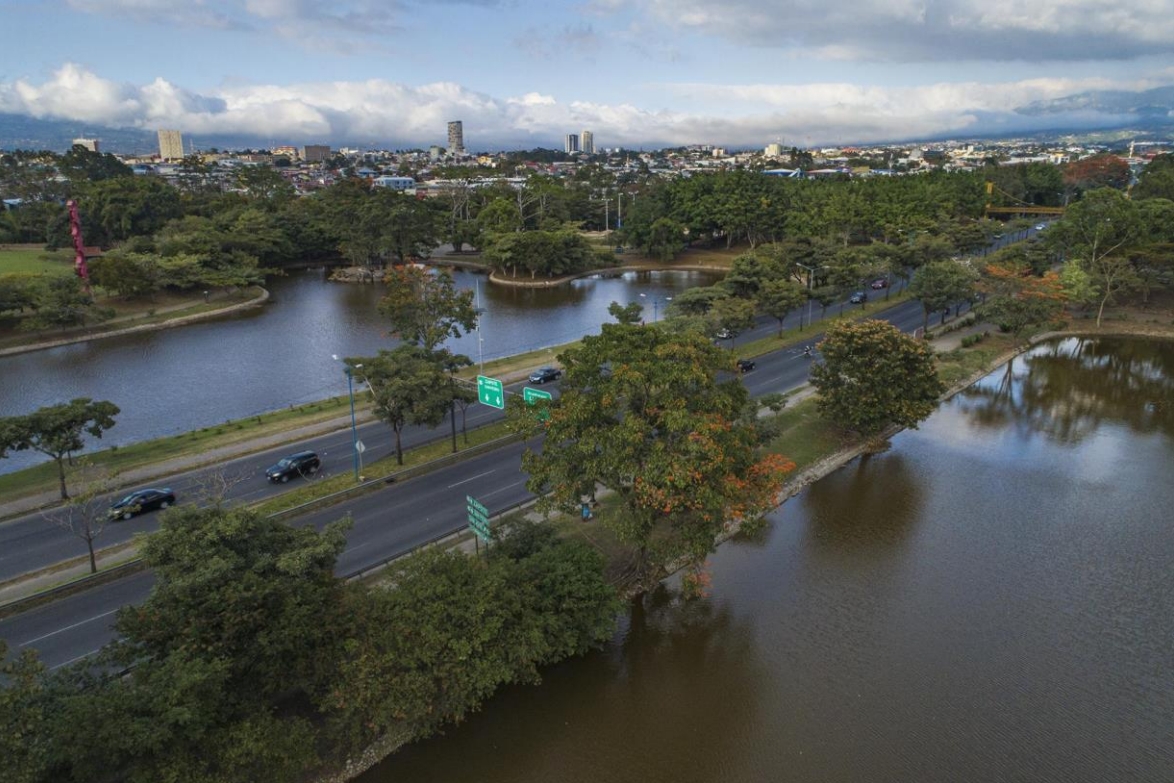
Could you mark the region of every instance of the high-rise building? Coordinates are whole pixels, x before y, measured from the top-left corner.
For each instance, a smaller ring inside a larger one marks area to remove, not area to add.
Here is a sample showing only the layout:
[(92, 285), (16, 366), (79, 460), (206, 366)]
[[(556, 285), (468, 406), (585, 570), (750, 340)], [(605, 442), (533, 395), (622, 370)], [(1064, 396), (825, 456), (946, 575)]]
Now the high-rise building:
[(465, 150), (463, 138), (463, 124), (461, 120), (448, 122), (448, 152), (451, 154), (462, 154)]
[(764, 150), (764, 156), (768, 158), (779, 158), (783, 156), (783, 149), (781, 143), (769, 143)]
[(581, 151), (586, 154), (594, 154), (595, 150), (593, 138), (593, 133), (589, 130), (583, 130), (580, 135), (580, 143)]
[(159, 130), (158, 135), (160, 154), (161, 160), (181, 160), (184, 156), (182, 135), (179, 130)]
[(76, 138), (72, 140), (72, 146), (80, 146), (92, 152), (99, 152), (99, 139), (81, 138)]
[(579, 138), (577, 134), (567, 134), (565, 138), (565, 153), (574, 153), (579, 152)]
[(312, 163), (325, 161), (330, 158), (331, 151), (329, 145), (305, 145), (301, 151), (301, 157), (303, 161)]

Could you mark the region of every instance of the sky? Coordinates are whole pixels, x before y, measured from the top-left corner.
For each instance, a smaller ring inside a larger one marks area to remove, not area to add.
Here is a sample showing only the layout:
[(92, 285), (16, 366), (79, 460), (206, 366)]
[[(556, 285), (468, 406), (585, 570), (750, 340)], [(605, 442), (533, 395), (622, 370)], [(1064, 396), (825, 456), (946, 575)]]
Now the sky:
[[(969, 138), (1057, 126), (1056, 116), (1018, 113), (1015, 108), (1091, 90), (1139, 90), (1174, 84), (1174, 0), (1017, 0), (582, 0), (0, 0), (0, 112), (111, 127), (176, 128), (199, 146), (201, 136), (248, 135), (267, 145), (323, 143), (394, 149), (446, 144), (446, 121), (462, 120), (466, 148), (472, 151), (562, 146), (564, 134), (592, 130), (597, 147), (649, 148), (700, 143), (750, 149), (772, 143), (803, 147), (954, 137)], [(1105, 125), (1112, 119), (1089, 112), (1063, 117), (1068, 124)]]

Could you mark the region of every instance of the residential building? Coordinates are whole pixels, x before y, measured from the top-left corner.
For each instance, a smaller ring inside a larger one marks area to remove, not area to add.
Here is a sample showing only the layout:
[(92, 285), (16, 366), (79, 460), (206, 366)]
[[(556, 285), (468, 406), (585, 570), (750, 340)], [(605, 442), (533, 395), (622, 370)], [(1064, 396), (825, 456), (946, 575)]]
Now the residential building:
[(182, 135), (179, 130), (158, 130), (158, 137), (161, 160), (181, 160), (184, 156)]
[(301, 160), (312, 163), (321, 162), (329, 159), (331, 155), (331, 148), (327, 145), (305, 145), (301, 151)]
[(565, 153), (576, 153), (580, 151), (579, 144), (579, 136), (576, 134), (567, 134), (565, 138)]
[(592, 130), (583, 130), (580, 135), (580, 143), (581, 151), (586, 154), (595, 154), (595, 149)]
[(402, 176), (378, 176), (371, 181), (374, 186), (387, 188), (393, 190), (402, 191), (413, 190), (417, 187), (414, 178)]
[(463, 124), (461, 120), (448, 122), (447, 130), (448, 138), (448, 154), (455, 155), (463, 154), (465, 150), (463, 138)]
[(92, 152), (99, 152), (99, 139), (81, 138), (76, 138), (72, 140), (72, 146), (80, 146)]
[(782, 146), (780, 143), (771, 143), (766, 146), (764, 152), (764, 156), (768, 158), (781, 158), (784, 154)]

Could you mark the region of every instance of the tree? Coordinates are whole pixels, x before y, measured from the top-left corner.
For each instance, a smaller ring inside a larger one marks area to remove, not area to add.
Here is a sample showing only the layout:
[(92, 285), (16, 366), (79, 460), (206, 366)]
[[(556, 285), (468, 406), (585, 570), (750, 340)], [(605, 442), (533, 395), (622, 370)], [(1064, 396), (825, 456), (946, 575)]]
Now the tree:
[(383, 350), (375, 357), (356, 357), (345, 360), (367, 381), (374, 400), (374, 414), (394, 431), (397, 463), (403, 465), (402, 430), (410, 424), (434, 427), (441, 423), (453, 404), (454, 397), (449, 378), (436, 355), (419, 345), (400, 345), (392, 351)]
[(83, 324), (91, 318), (100, 320), (110, 314), (94, 307), (93, 297), (86, 291), (80, 278), (70, 275), (48, 277), (39, 281), (33, 288), (34, 304), (34, 314), (25, 318), (20, 325), (20, 330), (31, 331), (55, 328), (66, 328)]
[(627, 305), (622, 305), (614, 301), (609, 304), (608, 313), (615, 318), (618, 323), (622, 324), (633, 325), (641, 323), (643, 312), (643, 306), (638, 302), (632, 302)]
[(930, 313), (939, 311), (944, 314), (951, 305), (974, 298), (976, 276), (969, 268), (956, 261), (946, 260), (928, 263), (915, 271), (909, 286), (910, 293), (921, 301), (924, 315), (923, 329), (928, 330)]
[(453, 277), (445, 271), (434, 273), (422, 268), (413, 266), (392, 268), (386, 278), (388, 294), (380, 301), (379, 311), (391, 321), (393, 334), (408, 343), (433, 351), (450, 337), (457, 338), (476, 327), (477, 315), (473, 305), (473, 291), (457, 291)]
[(565, 370), (560, 397), (545, 423), (530, 415), (524, 404), (511, 400), (508, 412), (512, 425), (528, 435), (546, 432), (542, 452), (527, 451), (522, 460), (531, 490), (544, 497), (540, 504), (574, 513), (599, 483), (618, 493), (622, 511), (608, 523), (619, 538), (639, 548), (642, 564), (655, 540), (658, 555), (665, 558), (685, 555), (697, 561), (707, 554), (728, 521), (755, 517), (773, 506), (785, 474), (794, 465), (776, 456), (758, 456), (755, 425), (741, 416), (749, 402), (746, 390), (736, 379), (718, 381), (718, 374), (732, 370), (730, 356), (700, 334), (620, 324), (603, 324), (602, 334), (585, 337), (581, 345), (558, 356)]
[(729, 334), (732, 341), (737, 334), (750, 329), (755, 325), (755, 302), (731, 297), (727, 297), (715, 301), (708, 314), (712, 332)]
[(982, 285), (986, 295), (983, 307), (984, 314), (1014, 336), (1017, 342), (1027, 329), (1053, 320), (1062, 312), (1066, 298), (1060, 277), (1055, 271), (1050, 271), (1041, 276), (1033, 276), (1025, 266), (1013, 264), (991, 264), (985, 270)]
[(792, 281), (781, 279), (767, 281), (763, 284), (757, 295), (757, 301), (759, 309), (777, 320), (779, 325), (779, 336), (782, 337), (784, 321), (789, 313), (801, 307), (807, 300), (807, 292), (803, 287)]
[(684, 226), (669, 218), (660, 218), (652, 223), (643, 247), (644, 255), (665, 262), (671, 261), (685, 246)]
[(817, 405), (820, 411), (838, 425), (858, 432), (867, 437), (875, 436), (891, 425), (914, 428), (932, 412), (945, 388), (938, 376), (932, 351), (925, 343), (908, 336), (891, 324), (870, 319), (857, 322), (846, 322), (830, 326), (819, 348), (823, 361), (812, 368), (811, 381), (819, 393)]
[(48, 512), (42, 511), (42, 515), (51, 522), (81, 539), (87, 545), (91, 573), (97, 573), (95, 549), (95, 541), (104, 531), (107, 525), (111, 520), (109, 502), (106, 496), (113, 487), (113, 479), (108, 479), (89, 483), (76, 493), (59, 509)]
[(30, 649), (10, 658), (6, 642), (0, 638), (0, 756), (3, 760), (6, 781), (10, 783), (37, 783), (47, 779), (47, 738), (52, 730), (52, 718), (44, 702), (43, 678), (45, 669)]
[(1104, 153), (1087, 157), (1067, 164), (1063, 171), (1063, 181), (1067, 187), (1079, 190), (1089, 190), (1106, 187), (1122, 190), (1128, 185), (1132, 177), (1129, 165), (1121, 158), (1112, 154)]
[(32, 413), (21, 416), (0, 418), (0, 458), (7, 456), (7, 452), (33, 449), (50, 457), (57, 463), (61, 498), (66, 501), (69, 497), (66, 485), (65, 459), (85, 447), (84, 434), (98, 438), (115, 423), (114, 418), (121, 411), (114, 403), (106, 401), (96, 402), (89, 398), (76, 398), (69, 403), (43, 407)]

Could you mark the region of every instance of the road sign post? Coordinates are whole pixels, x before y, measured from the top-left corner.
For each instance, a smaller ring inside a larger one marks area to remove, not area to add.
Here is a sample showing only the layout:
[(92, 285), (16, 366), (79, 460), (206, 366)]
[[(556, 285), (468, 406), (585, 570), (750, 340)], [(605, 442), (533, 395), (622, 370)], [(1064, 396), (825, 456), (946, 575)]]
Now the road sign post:
[[(528, 387), (523, 387), (523, 399), (527, 405), (534, 405), (539, 401), (549, 401), (553, 399), (553, 395), (549, 392)], [(544, 420), (549, 419), (550, 414), (548, 409), (540, 411), (540, 419)]]
[(467, 495), (467, 517), (470, 528), (478, 538), (487, 542), (491, 539), (491, 529), (488, 509), (471, 496)]
[(483, 404), (500, 409), (504, 409), (504, 388), (502, 382), (498, 379), (477, 375), (477, 381), (478, 401)]

